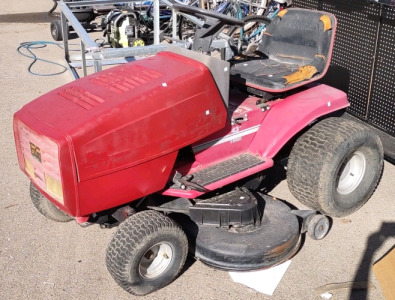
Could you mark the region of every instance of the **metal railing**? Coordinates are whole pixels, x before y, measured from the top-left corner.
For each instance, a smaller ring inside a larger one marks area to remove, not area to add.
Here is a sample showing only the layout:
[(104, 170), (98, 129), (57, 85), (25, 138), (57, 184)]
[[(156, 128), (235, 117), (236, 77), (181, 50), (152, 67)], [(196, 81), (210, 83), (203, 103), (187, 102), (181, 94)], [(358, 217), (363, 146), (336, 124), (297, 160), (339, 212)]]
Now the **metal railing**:
[[(134, 2), (141, 2), (141, 0), (99, 0), (94, 1), (82, 1), (70, 2), (58, 1), (61, 12), (61, 17), (62, 31), (65, 59), (75, 79), (80, 78), (74, 68), (82, 68), (83, 72), (83, 76), (87, 76), (87, 66), (93, 66), (95, 72), (101, 71), (103, 65), (111, 65), (125, 63), (136, 58), (148, 55), (153, 55), (168, 48), (168, 44), (160, 44), (160, 32), (159, 1), (160, 1), (172, 10), (172, 45), (185, 48), (187, 44), (180, 42), (175, 42), (178, 40), (177, 33), (177, 14), (180, 14), (198, 26), (202, 26), (204, 22), (196, 17), (186, 14), (180, 12), (176, 13), (172, 8), (174, 3), (183, 3), (178, 0), (152, 0), (153, 2), (154, 41), (153, 45), (138, 47), (116, 48), (104, 48), (94, 41), (81, 24), (73, 13), (70, 8), (96, 5), (117, 4), (122, 4)], [(67, 26), (72, 26), (75, 32), (80, 39), (80, 45), (81, 55), (77, 61), (71, 61)], [(213, 41), (212, 46), (219, 48), (230, 47), (226, 41), (229, 37), (221, 33), (217, 36), (221, 39)]]
[[(95, 72), (101, 71), (103, 64), (115, 64), (120, 62), (120, 60), (113, 60), (117, 58), (134, 57), (146, 55), (153, 55), (165, 49), (168, 45), (161, 45), (159, 35), (159, 0), (153, 0), (154, 32), (154, 41), (153, 45), (140, 47), (118, 48), (104, 48), (94, 41), (81, 24), (73, 13), (70, 8), (75, 7), (112, 4), (121, 4), (142, 1), (140, 0), (124, 0), (120, 1), (112, 0), (104, 0), (102, 1), (87, 1), (67, 2), (59, 1), (59, 5), (61, 12), (61, 18), (64, 52), (65, 58), (75, 78), (79, 77), (75, 69), (77, 67), (81, 67), (83, 71), (83, 76), (87, 76), (87, 68), (88, 64), (93, 66)], [(72, 26), (75, 32), (80, 39), (81, 54), (80, 63), (71, 61), (67, 26)], [(87, 56), (89, 57), (92, 62), (87, 63)]]

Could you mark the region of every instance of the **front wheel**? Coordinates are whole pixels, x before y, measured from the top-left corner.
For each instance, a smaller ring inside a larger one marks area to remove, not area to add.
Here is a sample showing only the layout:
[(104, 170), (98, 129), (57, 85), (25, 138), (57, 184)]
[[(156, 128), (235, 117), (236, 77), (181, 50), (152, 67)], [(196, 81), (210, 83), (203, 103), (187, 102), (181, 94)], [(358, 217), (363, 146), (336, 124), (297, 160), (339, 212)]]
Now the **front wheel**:
[(170, 218), (156, 211), (145, 211), (135, 214), (124, 221), (120, 226), (109, 245), (107, 250), (106, 259), (107, 268), (114, 279), (120, 286), (128, 292), (135, 295), (145, 295), (164, 287), (173, 281), (181, 270), (185, 262), (188, 250), (188, 243), (187, 238), (182, 229)]
[(383, 166), (383, 148), (379, 137), (365, 125), (349, 120), (341, 118), (328, 118), (315, 125), (299, 138), (292, 149), (288, 164), (287, 177), (288, 185), (292, 194), (302, 203), (311, 208), (333, 217), (341, 217), (351, 214), (363, 206), (373, 193), (380, 178)]
[(40, 213), (47, 218), (54, 221), (59, 222), (68, 222), (72, 220), (73, 220), (73, 218), (59, 209), (46, 198), (40, 192), (31, 182), (30, 185), (30, 196), (33, 204)]

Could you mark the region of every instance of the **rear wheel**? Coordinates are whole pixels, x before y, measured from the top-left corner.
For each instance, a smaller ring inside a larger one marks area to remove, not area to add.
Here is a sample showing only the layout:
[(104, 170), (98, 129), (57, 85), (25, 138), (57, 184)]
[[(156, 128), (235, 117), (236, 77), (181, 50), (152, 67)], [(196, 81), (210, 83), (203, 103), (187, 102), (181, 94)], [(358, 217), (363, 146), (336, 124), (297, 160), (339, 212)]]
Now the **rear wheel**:
[(188, 241), (182, 229), (170, 218), (156, 211), (144, 211), (135, 214), (124, 221), (120, 226), (109, 245), (107, 250), (106, 259), (107, 268), (114, 279), (120, 286), (128, 292), (135, 295), (145, 295), (164, 287), (173, 281), (181, 270), (185, 262), (188, 250)]
[(359, 209), (370, 197), (374, 191), (380, 178), (383, 166), (383, 148), (379, 137), (365, 125), (341, 118), (328, 118), (315, 125), (298, 139), (293, 148), (288, 162), (287, 181), (291, 192), (299, 201), (311, 208), (330, 216), (339, 217), (348, 215)]
[(39, 190), (31, 183), (30, 184), (30, 194), (32, 202), (38, 211), (47, 218), (54, 221), (61, 222), (68, 222), (74, 219), (67, 214), (60, 210), (45, 197), (41, 194)]

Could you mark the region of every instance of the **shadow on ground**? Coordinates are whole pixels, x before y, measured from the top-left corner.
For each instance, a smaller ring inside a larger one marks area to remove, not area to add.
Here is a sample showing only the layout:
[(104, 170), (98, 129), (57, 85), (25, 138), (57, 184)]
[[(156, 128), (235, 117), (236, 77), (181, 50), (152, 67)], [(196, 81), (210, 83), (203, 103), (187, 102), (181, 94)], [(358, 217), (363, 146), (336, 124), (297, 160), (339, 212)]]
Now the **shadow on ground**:
[[(354, 278), (354, 282), (369, 282), (369, 271), (372, 267), (375, 262), (373, 260), (374, 255), (377, 251), (387, 239), (395, 236), (395, 223), (382, 222), (382, 225), (378, 231), (374, 232), (368, 237), (365, 250), (357, 271)], [(349, 300), (363, 300), (368, 299), (367, 290), (363, 289), (357, 290), (351, 290)], [(384, 256), (392, 250), (395, 246), (394, 245)]]
[(50, 15), (46, 12), (35, 12), (31, 13), (23, 13), (5, 14), (1, 14), (0, 17), (0, 23), (49, 23), (53, 20), (57, 18), (59, 18), (59, 14), (52, 14)]

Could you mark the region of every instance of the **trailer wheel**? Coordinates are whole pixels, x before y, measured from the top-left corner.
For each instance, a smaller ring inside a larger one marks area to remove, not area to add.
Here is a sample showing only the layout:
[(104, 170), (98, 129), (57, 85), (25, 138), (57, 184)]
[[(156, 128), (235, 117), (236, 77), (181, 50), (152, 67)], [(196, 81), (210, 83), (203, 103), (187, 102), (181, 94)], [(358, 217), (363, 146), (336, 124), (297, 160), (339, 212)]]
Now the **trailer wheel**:
[(379, 137), (366, 126), (343, 118), (328, 118), (315, 125), (299, 138), (292, 149), (288, 164), (287, 177), (288, 185), (293, 195), (302, 203), (311, 208), (333, 217), (341, 217), (351, 214), (363, 206), (373, 193), (380, 179), (383, 166), (383, 148)]
[[(56, 41), (62, 41), (63, 39), (62, 26), (60, 20), (52, 20), (50, 24), (50, 29), (52, 38)], [(66, 32), (67, 30), (67, 36), (69, 33), (69, 28), (67, 25)]]
[(180, 227), (170, 218), (156, 211), (144, 211), (135, 214), (124, 221), (115, 234), (107, 249), (106, 260), (107, 267), (111, 275), (118, 284), (129, 293), (136, 295), (145, 295), (164, 287), (172, 282), (180, 272), (185, 262), (188, 251), (188, 243), (186, 235)]
[(47, 218), (54, 221), (59, 222), (68, 222), (74, 219), (67, 214), (60, 210), (45, 197), (41, 194), (39, 190), (31, 183), (30, 184), (30, 195), (32, 202), (38, 211)]

